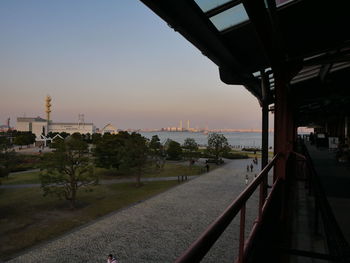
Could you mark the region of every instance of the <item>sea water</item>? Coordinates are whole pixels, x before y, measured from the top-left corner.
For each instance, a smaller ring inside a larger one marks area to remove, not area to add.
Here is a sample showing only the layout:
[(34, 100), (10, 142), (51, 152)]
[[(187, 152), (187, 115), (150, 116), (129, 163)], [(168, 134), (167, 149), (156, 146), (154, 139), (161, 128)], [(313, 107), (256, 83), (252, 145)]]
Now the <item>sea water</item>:
[[(206, 146), (208, 142), (208, 134), (203, 133), (199, 132), (173, 132), (159, 131), (157, 132), (140, 132), (141, 135), (149, 139), (151, 139), (153, 135), (158, 135), (159, 139), (163, 143), (168, 139), (173, 140), (181, 144), (183, 144), (186, 138), (193, 138), (198, 144), (202, 146)], [(248, 147), (261, 148), (261, 144), (262, 136), (260, 132), (221, 132), (227, 139), (229, 144), (233, 147), (239, 148)], [(273, 132), (269, 132), (268, 143), (269, 147), (273, 148)]]

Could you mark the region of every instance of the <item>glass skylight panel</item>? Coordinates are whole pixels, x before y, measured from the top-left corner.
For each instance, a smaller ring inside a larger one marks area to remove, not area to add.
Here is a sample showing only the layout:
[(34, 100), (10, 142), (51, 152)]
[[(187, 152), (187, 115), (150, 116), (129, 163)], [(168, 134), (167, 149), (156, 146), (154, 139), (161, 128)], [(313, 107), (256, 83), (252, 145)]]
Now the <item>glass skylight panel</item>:
[(260, 71), (256, 71), (258, 72), (254, 72), (253, 75), (255, 77), (260, 77)]
[(201, 8), (203, 12), (206, 12), (224, 4), (233, 0), (195, 0), (196, 4)]
[(248, 20), (249, 20), (248, 16), (244, 8), (243, 4), (239, 4), (235, 6), (216, 15), (210, 18), (211, 21), (219, 31), (222, 31), (226, 29), (239, 24)]
[(275, 0), (277, 8), (278, 7), (279, 7), (283, 5), (290, 3), (288, 2), (292, 2), (295, 0)]

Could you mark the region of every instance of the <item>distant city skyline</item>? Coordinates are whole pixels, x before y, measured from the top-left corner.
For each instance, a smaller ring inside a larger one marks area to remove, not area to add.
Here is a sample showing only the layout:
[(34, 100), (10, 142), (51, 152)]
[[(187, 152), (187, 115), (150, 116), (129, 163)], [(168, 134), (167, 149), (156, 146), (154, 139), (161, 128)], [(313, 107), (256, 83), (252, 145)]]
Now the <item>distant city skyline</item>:
[[(242, 86), (226, 85), (220, 81), (218, 68), (186, 40), (172, 29), (139, 1), (121, 0), (116, 1), (70, 0), (54, 1), (32, 0), (2, 0), (0, 4), (0, 33), (2, 37), (0, 44), (0, 123), (4, 125), (9, 116), (14, 127), (16, 118), (24, 115), (30, 117), (40, 116), (45, 118), (44, 98), (49, 94), (52, 98), (52, 109), (51, 118), (58, 122), (77, 122), (79, 114), (84, 114), (86, 122), (93, 122), (99, 129), (110, 122), (119, 129), (146, 129), (167, 127), (177, 125), (181, 119), (185, 128), (189, 119), (192, 127), (204, 127), (208, 125), (210, 129), (261, 129), (261, 111), (258, 101)], [(274, 118), (270, 117), (270, 129)]]

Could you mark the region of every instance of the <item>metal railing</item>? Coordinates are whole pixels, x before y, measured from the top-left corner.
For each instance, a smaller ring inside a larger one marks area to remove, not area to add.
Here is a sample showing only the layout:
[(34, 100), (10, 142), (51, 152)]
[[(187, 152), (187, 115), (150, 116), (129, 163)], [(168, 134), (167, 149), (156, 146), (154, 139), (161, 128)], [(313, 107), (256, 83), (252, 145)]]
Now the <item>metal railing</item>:
[[(244, 262), (244, 260), (247, 255), (247, 251), (251, 246), (255, 235), (260, 225), (266, 209), (270, 203), (279, 180), (276, 180), (273, 185), (269, 194), (267, 196), (267, 183), (268, 173), (275, 164), (280, 155), (277, 153), (271, 161), (248, 186), (226, 209), (205, 231), (175, 262), (178, 263), (191, 263), (200, 262), (239, 212), (240, 212), (240, 232), (238, 257), (237, 262)], [(258, 212), (258, 217), (255, 221), (249, 236), (245, 241), (245, 220), (246, 204), (257, 188), (260, 186), (260, 190)]]

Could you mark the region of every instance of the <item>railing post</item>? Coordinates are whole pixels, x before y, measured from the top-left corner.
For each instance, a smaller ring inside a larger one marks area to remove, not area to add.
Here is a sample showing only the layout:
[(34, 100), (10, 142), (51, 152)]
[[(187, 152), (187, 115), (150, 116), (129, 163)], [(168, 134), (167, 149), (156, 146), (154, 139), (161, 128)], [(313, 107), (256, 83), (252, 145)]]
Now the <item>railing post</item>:
[(266, 190), (266, 188), (263, 181), (260, 185), (259, 201), (258, 216), (258, 221), (261, 221), (262, 212), (262, 208), (265, 202), (266, 196), (265, 197)]
[(238, 263), (243, 263), (244, 246), (245, 240), (245, 219), (246, 205), (245, 202), (241, 209), (240, 218), (240, 233), (239, 246), (239, 250)]

